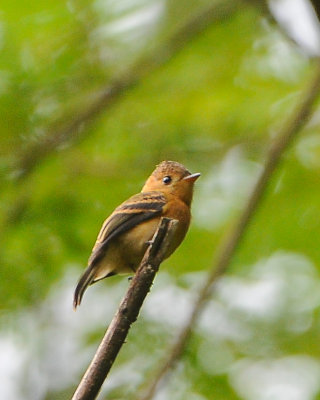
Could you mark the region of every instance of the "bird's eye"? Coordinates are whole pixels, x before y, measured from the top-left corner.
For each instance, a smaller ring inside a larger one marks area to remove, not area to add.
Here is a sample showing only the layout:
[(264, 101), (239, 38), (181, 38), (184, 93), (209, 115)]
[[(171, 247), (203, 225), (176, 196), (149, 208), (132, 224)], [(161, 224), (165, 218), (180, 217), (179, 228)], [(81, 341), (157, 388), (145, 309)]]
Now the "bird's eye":
[(173, 179), (169, 176), (165, 176), (163, 179), (163, 183), (166, 185), (168, 185), (172, 180)]

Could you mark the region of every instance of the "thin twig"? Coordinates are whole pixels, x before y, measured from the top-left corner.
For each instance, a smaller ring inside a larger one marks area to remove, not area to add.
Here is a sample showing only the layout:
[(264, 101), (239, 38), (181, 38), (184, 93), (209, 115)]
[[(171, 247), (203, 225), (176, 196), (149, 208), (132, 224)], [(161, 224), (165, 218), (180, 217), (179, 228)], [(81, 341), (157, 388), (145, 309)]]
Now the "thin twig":
[(225, 273), (232, 259), (244, 236), (244, 234), (253, 218), (256, 211), (266, 190), (271, 177), (279, 163), (282, 155), (297, 134), (306, 123), (311, 116), (314, 104), (320, 90), (320, 62), (318, 61), (315, 75), (309, 84), (301, 101), (296, 107), (291, 116), (272, 142), (265, 163), (264, 167), (258, 179), (238, 220), (226, 240), (222, 242), (217, 251), (215, 261), (212, 268), (201, 289), (186, 324), (182, 329), (171, 349), (167, 352), (168, 356), (165, 359), (142, 395), (138, 397), (141, 400), (151, 400), (159, 384), (173, 367), (182, 354), (186, 346), (192, 330), (207, 303), (216, 282), (219, 277)]
[(137, 318), (141, 307), (145, 298), (151, 287), (152, 283), (167, 250), (176, 229), (177, 221), (169, 218), (162, 218), (150, 244), (136, 273), (133, 278), (130, 286), (105, 334), (105, 335), (92, 361), (73, 396), (71, 400), (91, 400), (95, 399), (121, 348), (127, 336), (131, 325)]

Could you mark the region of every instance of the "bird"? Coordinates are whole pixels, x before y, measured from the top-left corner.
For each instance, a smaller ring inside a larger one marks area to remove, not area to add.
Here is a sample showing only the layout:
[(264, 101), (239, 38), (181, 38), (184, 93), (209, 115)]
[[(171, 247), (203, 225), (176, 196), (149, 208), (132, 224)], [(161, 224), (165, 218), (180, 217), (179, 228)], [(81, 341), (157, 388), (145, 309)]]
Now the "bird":
[(178, 221), (176, 230), (164, 258), (168, 258), (182, 242), (188, 230), (191, 217), (190, 207), (192, 200), (194, 183), (199, 177), (201, 173), (192, 173), (183, 165), (175, 161), (161, 161), (146, 181), (140, 193), (134, 195), (118, 206), (104, 222), (98, 235), (90, 256), (87, 267), (79, 280), (74, 293), (73, 306), (75, 310), (80, 304), (84, 293), (88, 286), (102, 279), (118, 274), (134, 273), (137, 269), (162, 217), (172, 218)]

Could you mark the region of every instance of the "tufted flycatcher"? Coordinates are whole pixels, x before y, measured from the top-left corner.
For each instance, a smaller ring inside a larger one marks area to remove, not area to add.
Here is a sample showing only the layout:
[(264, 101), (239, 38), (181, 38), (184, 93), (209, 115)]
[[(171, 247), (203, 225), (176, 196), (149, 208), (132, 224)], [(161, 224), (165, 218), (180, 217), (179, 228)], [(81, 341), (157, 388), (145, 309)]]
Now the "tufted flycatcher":
[(166, 217), (178, 220), (176, 232), (164, 258), (169, 257), (181, 243), (187, 232), (191, 218), (190, 208), (192, 199), (194, 182), (198, 179), (200, 173), (191, 174), (182, 164), (172, 161), (163, 161), (155, 169), (144, 185), (141, 192), (131, 197), (120, 205), (105, 221), (100, 231), (88, 262), (88, 266), (79, 281), (75, 290), (73, 303), (74, 309), (81, 303), (82, 296), (88, 286), (104, 278), (115, 275), (135, 272), (139, 265), (147, 248), (149, 242), (152, 238), (158, 226), (161, 217)]

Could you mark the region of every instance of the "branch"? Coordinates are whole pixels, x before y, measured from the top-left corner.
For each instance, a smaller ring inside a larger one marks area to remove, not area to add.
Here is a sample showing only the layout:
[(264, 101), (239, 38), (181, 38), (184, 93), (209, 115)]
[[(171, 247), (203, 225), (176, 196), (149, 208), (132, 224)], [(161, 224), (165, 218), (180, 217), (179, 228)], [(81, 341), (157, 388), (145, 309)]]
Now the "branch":
[(154, 277), (157, 272), (175, 232), (177, 225), (177, 220), (166, 218), (162, 218), (150, 244), (136, 273), (133, 278), (129, 288), (104, 336), (103, 340), (98, 348), (92, 361), (71, 400), (91, 400), (95, 399), (123, 344), (127, 336), (131, 325), (137, 318), (141, 307), (145, 298), (151, 287)]
[(121, 76), (115, 79), (102, 88), (100, 94), (92, 104), (87, 104), (84, 110), (72, 119), (59, 128), (51, 128), (43, 138), (29, 146), (26, 150), (18, 155), (15, 165), (17, 172), (17, 179), (20, 180), (30, 175), (36, 166), (65, 143), (74, 142), (84, 137), (89, 133), (89, 129), (82, 129), (87, 124), (95, 120), (102, 112), (106, 112), (112, 106), (131, 88), (138, 84), (148, 75), (156, 69), (164, 65), (187, 45), (197, 36), (207, 29), (211, 24), (223, 21), (227, 19), (243, 5), (243, 1), (240, 0), (226, 1), (215, 2), (209, 7), (194, 15), (180, 26), (175, 33), (154, 49), (151, 54), (148, 54), (143, 57), (132, 67)]
[(180, 332), (176, 341), (168, 352), (168, 356), (163, 362), (151, 382), (144, 392), (142, 396), (139, 396), (139, 400), (151, 400), (159, 384), (162, 380), (174, 366), (176, 362), (181, 356), (186, 346), (192, 330), (208, 301), (209, 297), (212, 293), (215, 283), (219, 277), (225, 273), (230, 264), (231, 260), (240, 244), (249, 225), (265, 193), (271, 178), (276, 168), (279, 164), (281, 157), (294, 138), (306, 123), (311, 116), (315, 101), (320, 91), (320, 63), (318, 59), (317, 68), (315, 74), (305, 91), (301, 101), (296, 107), (291, 116), (273, 141), (268, 152), (264, 167), (250, 195), (241, 215), (226, 240), (221, 243), (217, 251), (216, 259), (210, 272), (199, 292), (198, 297), (190, 314), (187, 322)]
[(318, 18), (318, 22), (320, 19), (320, 4), (318, 0), (310, 0), (310, 2), (312, 5), (314, 9), (316, 15)]
[[(245, 7), (254, 6), (265, 14), (268, 10), (266, 1), (250, 0), (232, 0), (226, 1), (222, 0), (212, 4), (187, 20), (168, 38), (155, 48), (153, 52), (141, 58), (136, 64), (120, 77), (103, 86), (95, 100), (89, 104), (72, 119), (64, 123), (57, 128), (58, 121), (52, 126), (48, 128), (48, 133), (37, 141), (16, 155), (13, 167), (15, 171), (16, 183), (22, 183), (34, 170), (37, 166), (58, 149), (62, 148), (65, 143), (75, 143), (89, 134), (89, 130), (83, 128), (95, 120), (102, 112), (106, 112), (127, 93), (129, 89), (139, 84), (152, 72), (166, 64), (212, 24), (225, 21), (234, 13)], [(20, 219), (28, 205), (30, 199), (23, 187), (21, 193), (16, 196), (16, 200), (9, 206), (0, 228), (3, 232), (9, 224), (13, 224)]]

